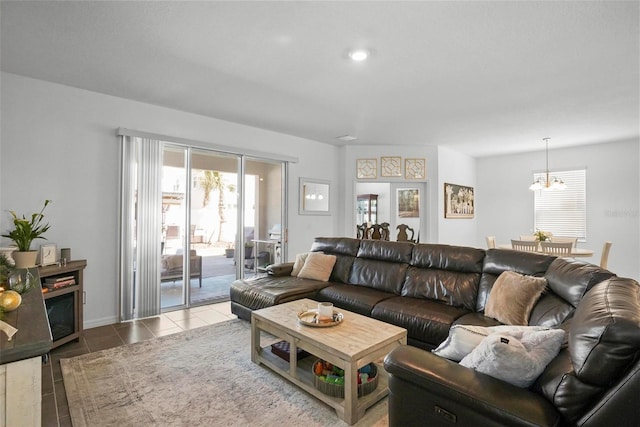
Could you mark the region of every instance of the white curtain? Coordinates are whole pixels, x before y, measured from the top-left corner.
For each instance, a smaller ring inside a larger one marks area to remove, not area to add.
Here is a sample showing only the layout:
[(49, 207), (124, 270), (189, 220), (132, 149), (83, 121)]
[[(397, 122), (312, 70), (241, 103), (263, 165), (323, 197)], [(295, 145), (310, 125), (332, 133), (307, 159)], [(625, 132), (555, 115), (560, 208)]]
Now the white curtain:
[(121, 175), (120, 248), (119, 271), (121, 297), (120, 320), (128, 320), (152, 316), (160, 314), (160, 265), (162, 194), (161, 190), (163, 142), (155, 139), (126, 136), (121, 136)]

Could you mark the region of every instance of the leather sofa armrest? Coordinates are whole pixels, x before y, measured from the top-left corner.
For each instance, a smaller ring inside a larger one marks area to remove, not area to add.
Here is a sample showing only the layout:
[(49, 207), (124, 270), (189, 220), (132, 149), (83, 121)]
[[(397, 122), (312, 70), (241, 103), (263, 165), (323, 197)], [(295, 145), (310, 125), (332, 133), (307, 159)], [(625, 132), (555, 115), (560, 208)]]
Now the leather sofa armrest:
[[(482, 425), (484, 420), (489, 425), (553, 426), (561, 424), (561, 418), (554, 406), (540, 395), (462, 366), (457, 363), (435, 355), (430, 352), (410, 346), (400, 346), (389, 353), (384, 360), (384, 368), (391, 376), (389, 386), (391, 395), (398, 397), (389, 401), (390, 420), (395, 421), (390, 425), (440, 425), (445, 421), (449, 422), (454, 418), (457, 426), (473, 426)], [(407, 414), (407, 408), (394, 407), (409, 404), (420, 401), (425, 408), (423, 414)], [(440, 407), (437, 402), (445, 402)]]
[(286, 263), (272, 264), (267, 266), (266, 270), (269, 275), (278, 276), (286, 276), (291, 275), (293, 268), (294, 262)]

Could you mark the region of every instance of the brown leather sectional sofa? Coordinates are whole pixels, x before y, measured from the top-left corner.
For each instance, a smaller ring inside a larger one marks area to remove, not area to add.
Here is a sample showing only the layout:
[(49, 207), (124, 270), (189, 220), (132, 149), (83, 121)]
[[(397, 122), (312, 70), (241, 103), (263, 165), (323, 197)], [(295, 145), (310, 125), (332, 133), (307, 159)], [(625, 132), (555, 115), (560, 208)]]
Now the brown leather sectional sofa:
[[(619, 420), (626, 419), (638, 423), (640, 387), (638, 358), (640, 353), (640, 286), (635, 280), (618, 278), (612, 273), (593, 265), (539, 254), (497, 249), (482, 249), (435, 244), (419, 244), (345, 238), (316, 238), (310, 250), (336, 255), (337, 260), (328, 283), (290, 276), (292, 264), (272, 266), (273, 275), (251, 280), (237, 280), (231, 287), (232, 312), (249, 321), (252, 310), (305, 297), (332, 302), (336, 306), (406, 328), (410, 345), (396, 349), (385, 359), (385, 368), (390, 374), (389, 413), (391, 426), (446, 425), (608, 425), (599, 423), (610, 419), (620, 421), (610, 425), (632, 425)], [(569, 330), (568, 344), (549, 365), (533, 386), (523, 389), (464, 367), (428, 352), (447, 338), (450, 328), (456, 324), (491, 326), (500, 324), (482, 313), (495, 280), (503, 271), (546, 277), (549, 286), (531, 311), (529, 325)]]

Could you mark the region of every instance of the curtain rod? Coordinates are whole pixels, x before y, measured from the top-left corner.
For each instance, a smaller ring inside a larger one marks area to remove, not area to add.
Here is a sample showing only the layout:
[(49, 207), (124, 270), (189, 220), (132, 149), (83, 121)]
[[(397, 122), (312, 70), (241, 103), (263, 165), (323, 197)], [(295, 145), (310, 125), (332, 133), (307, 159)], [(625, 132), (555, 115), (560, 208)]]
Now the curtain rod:
[(134, 130), (125, 128), (118, 128), (116, 132), (117, 136), (128, 136), (146, 138), (160, 140), (166, 142), (181, 144), (197, 148), (212, 149), (230, 154), (241, 155), (265, 159), (298, 163), (298, 158), (289, 156), (248, 149), (239, 149), (235, 147), (226, 146), (209, 142), (194, 140), (147, 132)]

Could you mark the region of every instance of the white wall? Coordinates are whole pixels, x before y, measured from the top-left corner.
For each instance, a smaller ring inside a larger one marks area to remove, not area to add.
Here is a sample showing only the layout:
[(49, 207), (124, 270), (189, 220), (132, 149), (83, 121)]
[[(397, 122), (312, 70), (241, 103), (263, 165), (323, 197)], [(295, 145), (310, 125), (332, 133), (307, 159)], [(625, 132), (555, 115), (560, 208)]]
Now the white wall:
[[(218, 144), (297, 157), (301, 160), (291, 166), (288, 179), (289, 237), (289, 258), (308, 249), (314, 236), (336, 234), (341, 197), (338, 179), (341, 175), (338, 149), (330, 145), (174, 110), (10, 74), (2, 73), (0, 171), (2, 215), (0, 221), (1, 230), (9, 229), (8, 209), (26, 213), (36, 212), (46, 198), (54, 200), (45, 213), (52, 226), (46, 237), (59, 247), (71, 247), (73, 258), (88, 260), (85, 276), (87, 299), (84, 314), (86, 327), (116, 322), (118, 310), (118, 284), (116, 278), (118, 195), (118, 179), (119, 173), (117, 128), (121, 127)], [(300, 176), (331, 180), (333, 185), (330, 216), (298, 216), (298, 180)], [(9, 243), (5, 238), (0, 245), (5, 246)]]
[[(477, 191), (476, 178), (476, 159), (456, 151), (443, 147), (439, 147), (438, 152), (438, 179), (439, 183), (438, 188), (438, 242), (446, 244), (468, 246), (477, 246), (476, 238), (477, 232), (477, 217), (471, 218), (444, 218), (444, 212), (445, 206), (444, 183), (455, 184), (474, 188), (474, 195)], [(477, 213), (478, 207), (474, 202), (474, 207)]]
[[(640, 178), (638, 170), (639, 140), (635, 140), (607, 143), (555, 150), (549, 149), (550, 168), (557, 170), (587, 167), (587, 241), (577, 246), (595, 250), (595, 256), (584, 260), (599, 264), (603, 242), (610, 239), (613, 243), (609, 259), (609, 269), (618, 275), (638, 279), (640, 275), (638, 259), (640, 254), (639, 241), (639, 196)], [(485, 235), (495, 235), (498, 243), (506, 243), (513, 237), (533, 231), (533, 194), (528, 188), (533, 179), (533, 172), (543, 170), (545, 166), (544, 151), (530, 153), (477, 159), (477, 176), (476, 209), (477, 227), (476, 244), (483, 247)]]

